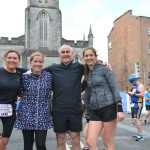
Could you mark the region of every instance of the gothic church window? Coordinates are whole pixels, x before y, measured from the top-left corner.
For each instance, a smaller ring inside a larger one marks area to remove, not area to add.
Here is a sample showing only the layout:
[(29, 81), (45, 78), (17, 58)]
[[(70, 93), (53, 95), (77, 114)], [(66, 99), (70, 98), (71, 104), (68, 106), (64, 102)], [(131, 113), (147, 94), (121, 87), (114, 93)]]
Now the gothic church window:
[(109, 51), (112, 47), (112, 44), (113, 43), (109, 42), (108, 47)]
[(150, 43), (148, 43), (148, 53), (150, 56)]
[(82, 61), (79, 55), (77, 54), (76, 54), (73, 59), (74, 64), (76, 62), (80, 62), (81, 64)]
[(40, 16), (40, 47), (46, 47), (47, 46), (48, 34), (48, 28), (47, 30), (48, 26), (48, 17), (46, 13), (44, 11)]

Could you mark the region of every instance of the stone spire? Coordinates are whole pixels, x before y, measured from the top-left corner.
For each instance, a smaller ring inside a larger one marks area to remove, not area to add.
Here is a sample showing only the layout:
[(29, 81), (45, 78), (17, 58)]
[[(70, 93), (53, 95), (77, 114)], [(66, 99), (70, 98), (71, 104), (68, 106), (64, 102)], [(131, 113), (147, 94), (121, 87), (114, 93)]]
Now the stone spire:
[(93, 46), (93, 39), (94, 37), (92, 33), (92, 28), (90, 24), (89, 34), (88, 35), (89, 46)]

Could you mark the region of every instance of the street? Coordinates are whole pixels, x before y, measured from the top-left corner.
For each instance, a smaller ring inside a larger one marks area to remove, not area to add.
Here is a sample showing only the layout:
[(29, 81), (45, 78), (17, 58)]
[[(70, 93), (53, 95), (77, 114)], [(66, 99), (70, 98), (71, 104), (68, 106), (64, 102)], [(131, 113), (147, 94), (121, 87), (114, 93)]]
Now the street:
[[(115, 142), (116, 150), (149, 150), (150, 148), (150, 124), (146, 125), (145, 125), (143, 121), (142, 122), (143, 133), (144, 137), (144, 141), (138, 142), (132, 139), (131, 136), (136, 133), (137, 130), (136, 130), (135, 126), (132, 125), (131, 122), (130, 114), (126, 114), (125, 120), (117, 125), (117, 130), (115, 138)], [(23, 143), (22, 132), (19, 130), (14, 129), (8, 145), (7, 150), (23, 150)], [(53, 130), (49, 130), (48, 133), (47, 140), (46, 145), (47, 143), (47, 150), (55, 150), (56, 148), (56, 144), (55, 133), (53, 133)], [(102, 150), (103, 146), (102, 145), (102, 141), (100, 136), (98, 144), (99, 150)], [(70, 150), (71, 150), (71, 147), (69, 138), (67, 138), (67, 145), (66, 143), (67, 148), (65, 149)], [(83, 131), (81, 134), (81, 146), (83, 146)], [(145, 114), (142, 114), (142, 118), (144, 121), (145, 115)], [(83, 117), (83, 127), (85, 124), (85, 120)], [(34, 145), (34, 150), (36, 150), (35, 146)]]

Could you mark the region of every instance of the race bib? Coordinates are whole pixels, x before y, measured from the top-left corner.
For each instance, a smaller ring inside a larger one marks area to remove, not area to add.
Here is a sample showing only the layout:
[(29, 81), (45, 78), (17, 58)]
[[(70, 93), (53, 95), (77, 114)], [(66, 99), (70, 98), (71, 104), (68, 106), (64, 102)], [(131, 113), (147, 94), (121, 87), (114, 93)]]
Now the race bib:
[(12, 116), (13, 111), (12, 106), (11, 104), (0, 104), (0, 117), (8, 117)]

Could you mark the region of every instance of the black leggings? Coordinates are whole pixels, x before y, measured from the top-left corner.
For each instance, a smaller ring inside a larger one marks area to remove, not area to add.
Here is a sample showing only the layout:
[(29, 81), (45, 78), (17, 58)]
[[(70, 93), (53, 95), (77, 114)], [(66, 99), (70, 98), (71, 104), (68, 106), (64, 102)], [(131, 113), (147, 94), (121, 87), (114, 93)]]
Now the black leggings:
[(46, 143), (47, 130), (22, 130), (24, 141), (24, 150), (33, 150), (34, 137), (35, 137), (35, 141), (37, 150), (46, 150), (46, 146), (45, 141)]
[(10, 138), (10, 136), (12, 132), (13, 128), (16, 118), (16, 112), (14, 109), (13, 114), (11, 117), (2, 117), (0, 118), (2, 122), (3, 126), (2, 138), (3, 137)]

